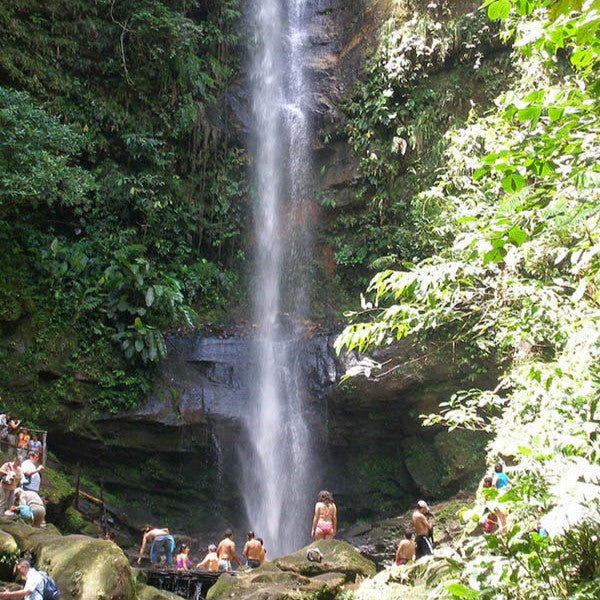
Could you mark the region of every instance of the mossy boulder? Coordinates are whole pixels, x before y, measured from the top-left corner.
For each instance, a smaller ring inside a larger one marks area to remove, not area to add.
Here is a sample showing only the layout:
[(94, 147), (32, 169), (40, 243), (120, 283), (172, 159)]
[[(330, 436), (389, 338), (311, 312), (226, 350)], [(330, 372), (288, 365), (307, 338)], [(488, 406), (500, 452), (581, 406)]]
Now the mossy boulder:
[[(284, 600), (301, 595), (327, 590), (334, 590), (353, 583), (357, 577), (363, 578), (375, 575), (375, 564), (363, 557), (348, 543), (340, 540), (324, 540), (314, 543), (292, 554), (281, 557), (254, 570), (241, 569), (235, 576), (223, 574), (209, 590), (206, 600), (214, 600), (222, 598), (253, 600)], [(323, 555), (322, 563), (309, 562), (306, 558), (306, 551), (317, 546)]]
[(0, 521), (0, 529), (12, 536), (21, 551), (30, 552), (35, 558), (37, 563), (49, 572), (56, 580), (64, 600), (135, 600), (137, 595), (129, 562), (119, 547), (111, 542), (79, 535), (62, 536), (50, 530), (34, 528), (21, 522), (11, 521), (2, 517)]
[(284, 572), (277, 569), (263, 567), (257, 569), (240, 571), (234, 576), (223, 574), (209, 590), (207, 596), (207, 600), (226, 598), (237, 600), (281, 600), (288, 599), (291, 593), (298, 590), (309, 591), (310, 587), (310, 579), (291, 572)]
[(18, 558), (18, 547), (14, 538), (9, 534), (0, 530), (0, 580), (4, 581), (12, 579), (14, 561)]
[[(357, 576), (364, 577), (372, 576), (376, 573), (375, 563), (365, 558), (347, 542), (339, 540), (321, 540), (314, 542), (308, 546), (292, 554), (275, 559), (274, 564), (281, 570), (295, 572), (308, 577), (317, 576), (329, 572), (344, 573), (347, 582), (353, 582)], [(306, 551), (311, 548), (318, 548), (324, 557), (320, 563), (308, 561), (306, 557)]]
[(173, 593), (155, 588), (144, 584), (139, 584), (136, 586), (137, 596), (138, 600), (181, 600), (181, 597)]

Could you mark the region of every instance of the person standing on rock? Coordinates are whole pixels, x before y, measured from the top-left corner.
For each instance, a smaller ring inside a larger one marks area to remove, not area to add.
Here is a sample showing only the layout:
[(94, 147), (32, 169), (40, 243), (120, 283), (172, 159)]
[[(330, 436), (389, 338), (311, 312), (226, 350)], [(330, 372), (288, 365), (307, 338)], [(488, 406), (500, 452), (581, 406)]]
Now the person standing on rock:
[(246, 557), (248, 566), (252, 568), (257, 568), (261, 565), (262, 545), (258, 539), (255, 539), (255, 535), (254, 531), (249, 531), (247, 535), (247, 541), (243, 549), (242, 554)]
[(217, 550), (217, 555), (219, 559), (219, 565), (218, 563), (219, 570), (230, 571), (232, 570), (231, 560), (235, 561), (238, 566), (241, 566), (241, 562), (236, 553), (234, 539), (234, 535), (232, 529), (227, 529), (224, 534), (224, 537), (219, 544)]
[(433, 547), (431, 537), (433, 526), (428, 517), (431, 513), (427, 504), (424, 500), (418, 500), (416, 508), (412, 516), (413, 523), (416, 535), (415, 540), (416, 551), (415, 553), (416, 559), (429, 554), (433, 554)]
[(266, 560), (266, 556), (267, 552), (264, 546), (264, 540), (261, 538), (257, 538), (261, 546), (261, 550), (260, 557), (259, 561), (261, 566)]
[(332, 494), (325, 490), (319, 492), (315, 507), (311, 535), (315, 540), (326, 539), (332, 539), (335, 535), (337, 527), (337, 509)]
[(407, 530), (406, 530), (404, 534), (405, 538), (400, 542), (396, 552), (395, 559), (397, 565), (402, 565), (412, 560), (414, 560), (415, 556), (416, 548), (415, 543), (412, 539), (413, 533)]
[(17, 566), (17, 570), (25, 580), (25, 584), (22, 590), (0, 592), (0, 599), (9, 599), (13, 598), (17, 599), (34, 600), (43, 600), (44, 580), (42, 576), (37, 570), (33, 568), (28, 560), (20, 560)]
[(22, 473), (21, 487), (25, 490), (39, 492), (41, 481), (41, 477), (40, 473), (44, 470), (44, 466), (40, 464), (40, 456), (38, 452), (29, 452), (28, 459), (23, 462), (21, 467)]
[(147, 544), (151, 542), (150, 559), (152, 563), (158, 563), (161, 555), (165, 555), (167, 564), (173, 563), (172, 555), (175, 545), (174, 537), (169, 533), (169, 528), (153, 528), (149, 526), (145, 528), (140, 549), (139, 556), (137, 562), (140, 564)]
[(20, 484), (22, 475), (21, 466), (21, 460), (17, 455), (12, 462), (10, 461), (5, 462), (0, 468), (1, 483), (0, 484), (0, 515), (4, 513), (14, 502), (14, 494), (15, 490)]

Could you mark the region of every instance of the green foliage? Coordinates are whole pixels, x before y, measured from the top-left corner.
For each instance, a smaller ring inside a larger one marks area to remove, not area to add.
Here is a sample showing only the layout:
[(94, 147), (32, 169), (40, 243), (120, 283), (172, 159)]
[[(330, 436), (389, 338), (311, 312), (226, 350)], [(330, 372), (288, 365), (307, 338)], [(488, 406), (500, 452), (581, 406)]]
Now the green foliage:
[[(598, 228), (600, 197), (600, 123), (598, 73), (600, 58), (600, 4), (596, 1), (495, 1), (486, 2), (489, 17), (504, 20), (504, 36), (514, 39), (513, 63), (519, 75), (511, 89), (496, 100), (496, 109), (449, 134), (445, 168), (434, 185), (415, 201), (437, 207), (434, 229), (439, 252), (400, 271), (385, 271), (372, 279), (369, 299), (336, 343), (337, 347), (365, 351), (409, 335), (422, 338), (436, 337), (460, 343), (498, 361), (503, 372), (495, 389), (460, 391), (442, 407), (441, 413), (423, 416), (427, 423), (486, 430), (494, 436), (488, 447), (488, 463), (503, 459), (510, 465), (511, 488), (504, 493), (481, 493), (475, 506), (463, 512), (466, 535), (457, 557), (435, 559), (415, 568), (415, 578), (432, 586), (431, 597), (514, 598), (596, 598), (600, 592), (598, 541), (600, 517), (599, 414), (600, 381), (597, 368), (600, 351)], [(497, 534), (469, 538), (486, 505), (507, 515), (508, 529)], [(364, 362), (362, 372), (378, 372), (376, 363)], [(550, 536), (538, 535), (538, 520)]]
[(397, 267), (404, 260), (420, 256), (432, 245), (428, 231), (431, 210), (413, 202), (414, 193), (434, 183), (448, 139), (442, 134), (454, 125), (463, 122), (473, 107), (484, 104), (497, 93), (497, 86), (506, 79), (506, 56), (495, 51), (503, 46), (493, 36), (494, 28), (477, 8), (477, 2), (467, 3), (465, 9), (458, 10), (448, 2), (428, 3), (398, 2), (401, 7), (383, 27), (378, 48), (366, 67), (364, 79), (358, 83), (344, 108), (347, 118), (343, 135), (358, 158), (358, 170), (354, 182), (354, 204), (335, 215), (332, 225), (335, 259), (341, 274), (355, 290), (368, 274), (380, 269), (383, 260), (388, 267)]
[[(32, 391), (48, 402), (50, 396), (86, 395), (74, 375), (101, 382), (95, 406), (107, 409), (111, 400), (118, 409), (129, 406), (146, 391), (153, 370), (147, 366), (166, 354), (164, 333), (176, 327), (188, 327), (204, 313), (213, 317), (237, 292), (237, 265), (244, 257), (241, 247), (245, 158), (241, 147), (215, 124), (228, 121), (221, 99), (236, 71), (238, 0), (145, 1), (0, 1), (0, 247), (5, 258), (0, 274), (1, 324), (8, 336), (0, 361), (13, 366), (0, 383), (15, 403)], [(34, 379), (48, 361), (59, 360), (52, 342), (56, 330), (69, 331), (70, 347), (60, 351), (62, 366), (51, 371), (59, 380), (41, 386)], [(27, 389), (9, 374), (29, 369)], [(96, 351), (101, 372), (91, 364)], [(25, 352), (14, 350), (24, 344)]]

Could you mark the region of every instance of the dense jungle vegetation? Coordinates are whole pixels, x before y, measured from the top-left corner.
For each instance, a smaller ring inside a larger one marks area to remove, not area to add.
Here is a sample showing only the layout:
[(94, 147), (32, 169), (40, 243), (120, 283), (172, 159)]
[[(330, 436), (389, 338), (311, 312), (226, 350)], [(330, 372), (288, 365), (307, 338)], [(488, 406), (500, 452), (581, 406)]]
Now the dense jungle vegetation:
[[(508, 90), (497, 97), (494, 108), (482, 116), (473, 113), (464, 126), (450, 128), (442, 154), (443, 168), (437, 171), (434, 184), (417, 195), (412, 205), (426, 212), (432, 251), (426, 258), (374, 276), (362, 308), (337, 342), (339, 348), (367, 351), (405, 337), (447, 340), (483, 359), (490, 358), (502, 366), (502, 375), (495, 389), (458, 391), (442, 408), (441, 414), (424, 415), (425, 422), (487, 431), (493, 436), (487, 451), (490, 466), (499, 460), (508, 465), (513, 485), (505, 492), (479, 489), (476, 503), (460, 513), (465, 526), (455, 552), (448, 550), (412, 568), (387, 570), (363, 588), (358, 598), (429, 597), (433, 598), (590, 599), (600, 596), (600, 374), (599, 241), (600, 195), (600, 2), (596, 0), (487, 0), (484, 7), (490, 20), (502, 23), (501, 36), (513, 45), (511, 60), (514, 76)], [(471, 536), (486, 507), (507, 514), (507, 532)], [(397, 94), (397, 88), (382, 81), (378, 90), (382, 106)], [(380, 373), (380, 365), (366, 358), (354, 372)], [(387, 136), (394, 128), (396, 116), (388, 116)], [(539, 523), (550, 535), (540, 534)]]
[(136, 403), (149, 387), (154, 365), (166, 352), (164, 332), (215, 317), (226, 298), (236, 298), (244, 251), (241, 239), (245, 192), (243, 155), (239, 141), (228, 134), (228, 117), (220, 100), (238, 71), (239, 0), (93, 0), (1, 0), (0, 5), (0, 249), (4, 261), (0, 270), (0, 325), (3, 331), (0, 352), (0, 396), (24, 417), (48, 416), (61, 402), (84, 403), (88, 383), (93, 385), (92, 410), (118, 410)]

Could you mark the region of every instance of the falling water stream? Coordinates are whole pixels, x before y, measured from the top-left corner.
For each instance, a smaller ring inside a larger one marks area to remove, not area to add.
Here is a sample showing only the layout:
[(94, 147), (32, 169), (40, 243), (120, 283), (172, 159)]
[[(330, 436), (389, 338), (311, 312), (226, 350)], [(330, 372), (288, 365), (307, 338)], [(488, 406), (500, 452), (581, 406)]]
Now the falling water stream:
[(299, 324), (307, 308), (306, 271), (310, 255), (310, 176), (309, 127), (306, 108), (309, 82), (305, 76), (307, 0), (251, 0), (251, 26), (254, 38), (249, 76), (254, 124), (252, 140), (256, 197), (254, 219), (255, 223), (256, 251), (253, 292), (256, 329), (255, 366), (250, 405), (245, 416), (249, 446), (242, 460), (244, 471), (243, 495), (249, 524), (264, 541), (270, 558), (297, 549), (306, 542), (309, 533), (314, 467), (311, 457), (313, 451), (304, 402), (304, 383), (294, 355), (303, 333)]

